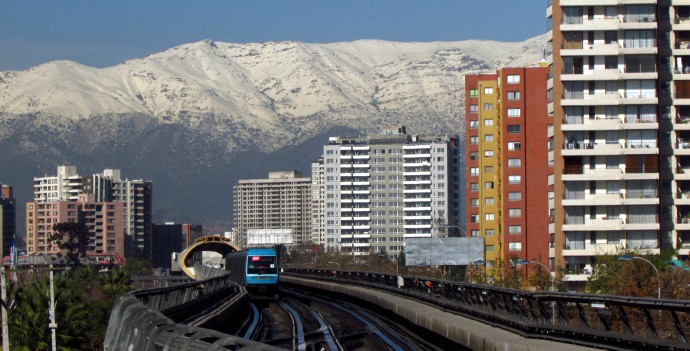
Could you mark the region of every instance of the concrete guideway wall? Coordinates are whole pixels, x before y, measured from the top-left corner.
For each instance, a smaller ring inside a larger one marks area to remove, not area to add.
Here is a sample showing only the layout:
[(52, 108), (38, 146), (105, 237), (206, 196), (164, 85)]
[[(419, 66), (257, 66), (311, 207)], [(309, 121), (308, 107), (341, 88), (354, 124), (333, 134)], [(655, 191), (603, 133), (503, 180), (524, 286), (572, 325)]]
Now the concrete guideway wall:
[(433, 332), (469, 349), (479, 351), (550, 351), (554, 350), (565, 351), (574, 351), (597, 350), (597, 349), (545, 340), (525, 338), (517, 334), (448, 312), (432, 306), (407, 298), (358, 286), (339, 284), (290, 276), (281, 275), (281, 283), (294, 284), (316, 289), (348, 295), (388, 310), (418, 326)]

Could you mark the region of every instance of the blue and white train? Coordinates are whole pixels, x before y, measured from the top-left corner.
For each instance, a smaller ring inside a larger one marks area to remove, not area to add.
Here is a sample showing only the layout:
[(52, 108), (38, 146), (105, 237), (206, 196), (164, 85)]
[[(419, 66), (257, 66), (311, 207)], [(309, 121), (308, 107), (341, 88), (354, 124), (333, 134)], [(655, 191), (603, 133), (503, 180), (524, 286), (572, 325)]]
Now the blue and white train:
[(278, 290), (278, 285), (280, 268), (278, 256), (274, 248), (251, 248), (226, 255), (226, 270), (229, 270), (231, 279), (236, 282), (245, 286), (249, 292), (253, 297), (276, 297)]

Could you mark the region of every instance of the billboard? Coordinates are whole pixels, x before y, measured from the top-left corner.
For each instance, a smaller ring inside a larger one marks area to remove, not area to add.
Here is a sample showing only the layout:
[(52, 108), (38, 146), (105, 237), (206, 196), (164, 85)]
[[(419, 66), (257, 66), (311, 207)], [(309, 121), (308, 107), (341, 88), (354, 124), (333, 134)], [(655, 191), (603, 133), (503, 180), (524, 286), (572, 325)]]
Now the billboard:
[(484, 260), (484, 239), (480, 237), (455, 237), (451, 238), (405, 238), (405, 266), (430, 265), (436, 266), (445, 265), (458, 265), (462, 266), (469, 265), (480, 260)]
[(247, 229), (247, 247), (258, 246), (264, 246), (280, 244), (287, 244), (285, 245), (293, 244), (293, 229)]

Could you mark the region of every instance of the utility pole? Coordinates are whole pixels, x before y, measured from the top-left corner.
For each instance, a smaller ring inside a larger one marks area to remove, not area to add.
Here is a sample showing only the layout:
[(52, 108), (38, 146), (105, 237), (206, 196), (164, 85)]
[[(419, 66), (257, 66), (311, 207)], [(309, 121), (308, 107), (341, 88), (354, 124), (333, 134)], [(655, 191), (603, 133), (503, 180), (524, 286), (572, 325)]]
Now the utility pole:
[(50, 286), (50, 299), (49, 322), (49, 329), (51, 329), (51, 339), (52, 345), (51, 351), (57, 351), (56, 342), (56, 328), (57, 328), (55, 307), (54, 290), (54, 285), (53, 283), (54, 279), (53, 266), (51, 263), (50, 268), (49, 274)]
[(8, 305), (7, 300), (7, 285), (5, 273), (5, 268), (3, 265), (0, 269), (0, 287), (1, 293), (0, 297), (2, 301), (2, 339), (2, 351), (9, 351), (9, 342), (8, 319), (8, 313), (7, 309)]

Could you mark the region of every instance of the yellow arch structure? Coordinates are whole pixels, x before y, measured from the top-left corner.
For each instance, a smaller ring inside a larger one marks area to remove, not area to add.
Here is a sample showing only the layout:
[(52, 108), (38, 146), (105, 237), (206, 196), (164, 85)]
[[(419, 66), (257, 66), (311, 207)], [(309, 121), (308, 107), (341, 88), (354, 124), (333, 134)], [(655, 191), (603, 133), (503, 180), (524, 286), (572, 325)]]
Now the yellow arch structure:
[(230, 240), (220, 235), (216, 235), (212, 236), (206, 236), (195, 240), (193, 244), (178, 255), (178, 263), (185, 274), (191, 278), (196, 280), (196, 275), (186, 264), (187, 257), (192, 257), (195, 253), (205, 251), (211, 251), (219, 253), (224, 257), (229, 253), (242, 250), (240, 248), (230, 243)]

